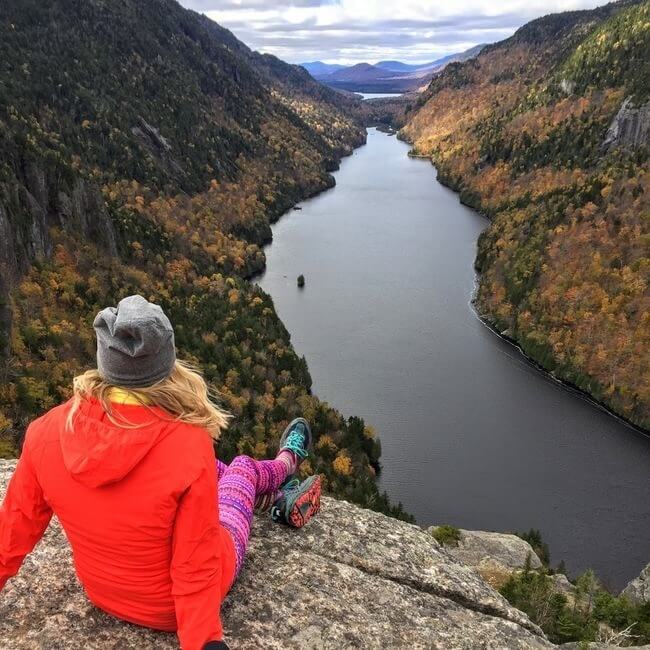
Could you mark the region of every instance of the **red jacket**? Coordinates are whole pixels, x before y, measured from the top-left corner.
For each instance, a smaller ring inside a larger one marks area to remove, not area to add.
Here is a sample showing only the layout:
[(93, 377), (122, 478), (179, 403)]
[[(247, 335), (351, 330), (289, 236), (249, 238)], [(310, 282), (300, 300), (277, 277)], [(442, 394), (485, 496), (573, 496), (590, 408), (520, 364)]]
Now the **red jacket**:
[(96, 399), (82, 403), (71, 432), (64, 429), (70, 402), (54, 408), (29, 426), (21, 456), (0, 509), (0, 591), (9, 578), (16, 574), (24, 558), (39, 540), (55, 512), (71, 544), (76, 572), (90, 600), (106, 612), (136, 624), (167, 631), (177, 631), (183, 650), (199, 650), (208, 641), (221, 639), (220, 605), (234, 578), (235, 553), (230, 535), (218, 524), (217, 483), (214, 451), (209, 433), (192, 425), (171, 421), (163, 410), (135, 405), (113, 404), (114, 410), (132, 423), (145, 425), (137, 428), (120, 428), (111, 423)]

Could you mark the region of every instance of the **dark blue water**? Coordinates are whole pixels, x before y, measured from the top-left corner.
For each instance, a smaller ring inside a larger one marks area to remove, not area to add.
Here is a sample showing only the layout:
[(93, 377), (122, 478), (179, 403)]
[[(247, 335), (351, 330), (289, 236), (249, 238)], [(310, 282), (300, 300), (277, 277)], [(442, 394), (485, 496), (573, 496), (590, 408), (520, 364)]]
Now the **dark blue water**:
[[(477, 319), (470, 305), (475, 280), (473, 269), (477, 237), (488, 221), (459, 203), (457, 195), (440, 185), (429, 162), (407, 158), (408, 145), (371, 129), (367, 144), (342, 163), (335, 188), (303, 203), (301, 211), (291, 211), (274, 226), (274, 243), (267, 248), (267, 271), (259, 283), (272, 296), (298, 353), (306, 356), (314, 382), (314, 393), (347, 415), (358, 414), (379, 431), (383, 446), (381, 485), (423, 524), (451, 523), (463, 528), (509, 531), (539, 528), (551, 548), (552, 562), (566, 561), (571, 575), (592, 566), (610, 587), (621, 587), (650, 561), (650, 440), (533, 368), (512, 346), (498, 338)], [(305, 274), (306, 288), (297, 289), (296, 276)]]

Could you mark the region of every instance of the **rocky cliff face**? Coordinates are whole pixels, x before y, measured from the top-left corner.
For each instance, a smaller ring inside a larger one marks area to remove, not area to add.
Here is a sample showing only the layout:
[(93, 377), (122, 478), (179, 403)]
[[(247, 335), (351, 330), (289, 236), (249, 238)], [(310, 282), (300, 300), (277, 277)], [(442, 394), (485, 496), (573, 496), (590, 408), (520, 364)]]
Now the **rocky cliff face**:
[(67, 183), (55, 178), (40, 166), (23, 160), (21, 173), (12, 180), (15, 184), (11, 192), (5, 188), (0, 197), (0, 263), (4, 273), (0, 281), (9, 282), (21, 273), (37, 258), (48, 258), (52, 255), (53, 245), (50, 229), (56, 227), (83, 241), (95, 241), (104, 254), (113, 255), (117, 253), (115, 232), (98, 186), (81, 177), (70, 179)]
[[(327, 497), (321, 514), (303, 530), (295, 531), (273, 524), (263, 516), (256, 520), (246, 567), (223, 608), (226, 634), (233, 650), (266, 649), (438, 648), (447, 650), (488, 648), (531, 649), (553, 647), (524, 614), (513, 608), (469, 567), (456, 560), (422, 529)], [(62, 648), (163, 650), (177, 648), (176, 636), (135, 627), (105, 615), (88, 603), (75, 577), (67, 543), (58, 523), (54, 521), (44, 538), (0, 596), (0, 647), (15, 650)], [(15, 463), (0, 460), (0, 499), (3, 495)]]
[(0, 185), (0, 358), (10, 355), (9, 336), (4, 342), (1, 334), (9, 330), (12, 315), (10, 306), (9, 295), (14, 284), (35, 260), (44, 260), (51, 257), (54, 247), (52, 229), (57, 228), (81, 242), (91, 241), (96, 243), (102, 255), (112, 256), (117, 253), (116, 234), (98, 185), (80, 176), (66, 181), (36, 163), (21, 160), (15, 165), (21, 169), (12, 179), (12, 187)]
[(641, 604), (646, 602), (650, 602), (650, 562), (642, 571), (638, 577), (628, 583), (628, 584), (623, 590), (621, 595), (627, 596), (633, 603)]
[(635, 148), (650, 145), (650, 101), (635, 107), (632, 97), (628, 97), (623, 103), (611, 124), (602, 147), (606, 149), (618, 147)]

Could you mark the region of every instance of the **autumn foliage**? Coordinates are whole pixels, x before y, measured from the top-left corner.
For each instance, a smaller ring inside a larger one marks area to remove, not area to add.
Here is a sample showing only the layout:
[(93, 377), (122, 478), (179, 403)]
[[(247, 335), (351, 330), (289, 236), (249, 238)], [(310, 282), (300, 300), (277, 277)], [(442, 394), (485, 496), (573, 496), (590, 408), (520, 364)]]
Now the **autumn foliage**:
[(508, 40), (487, 48), (474, 61), (452, 65), (430, 84), (401, 134), (412, 142), (416, 153), (431, 156), (441, 180), (459, 191), (463, 201), (487, 214), (493, 222), (480, 238), (477, 263), (481, 278), (475, 302), (481, 313), (499, 329), (518, 341), (528, 355), (563, 379), (573, 383), (641, 427), (650, 428), (650, 175), (647, 146), (603, 146), (608, 128), (626, 97), (637, 107), (649, 100), (650, 4), (630, 1), (608, 5), (595, 10), (553, 15), (529, 23)]
[[(362, 127), (333, 101), (334, 93), (317, 85), (305, 71), (251, 51), (219, 26), (173, 2), (148, 0), (96, 3), (56, 0), (50, 3), (8, 1), (0, 9), (0, 231), (11, 236), (11, 249), (0, 248), (0, 357), (0, 456), (16, 455), (27, 422), (70, 396), (72, 376), (94, 364), (95, 346), (92, 322), (97, 311), (134, 292), (162, 305), (174, 325), (179, 356), (197, 364), (235, 418), (219, 443), (218, 454), (227, 461), (240, 452), (263, 458), (275, 452), (282, 431), (291, 418), (301, 414), (311, 422), (317, 442), (309, 469), (322, 474), (329, 490), (367, 506), (406, 516), (379, 493), (374, 479), (380, 444), (364, 435), (363, 422), (345, 418), (310, 393), (311, 380), (305, 360), (297, 356), (268, 296), (249, 278), (264, 268), (263, 244), (270, 239), (270, 223), (296, 201), (332, 185), (331, 169), (365, 137)], [(345, 472), (340, 475), (332, 465), (331, 448), (346, 454)]]

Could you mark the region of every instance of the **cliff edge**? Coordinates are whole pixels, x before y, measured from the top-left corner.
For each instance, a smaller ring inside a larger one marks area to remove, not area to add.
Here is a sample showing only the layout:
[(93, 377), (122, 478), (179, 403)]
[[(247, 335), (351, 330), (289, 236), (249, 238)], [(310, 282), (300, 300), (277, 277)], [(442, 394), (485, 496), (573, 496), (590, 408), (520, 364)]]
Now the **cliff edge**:
[[(320, 515), (301, 531), (292, 530), (273, 523), (265, 516), (255, 520), (249, 555), (243, 573), (224, 605), (223, 615), (227, 638), (233, 650), (257, 649), (302, 650), (405, 648), (477, 649), (482, 648), (532, 649), (553, 647), (523, 613), (513, 608), (471, 569), (455, 559), (421, 528), (326, 497)], [(85, 648), (89, 650), (111, 650), (137, 648), (141, 650), (172, 650), (178, 647), (175, 635), (155, 632), (127, 624), (102, 613), (87, 601), (74, 575), (69, 549), (59, 524), (54, 520), (43, 540), (27, 559), (19, 575), (10, 580), (0, 596), (0, 647), (13, 650)], [(0, 500), (16, 461), (0, 461)]]

